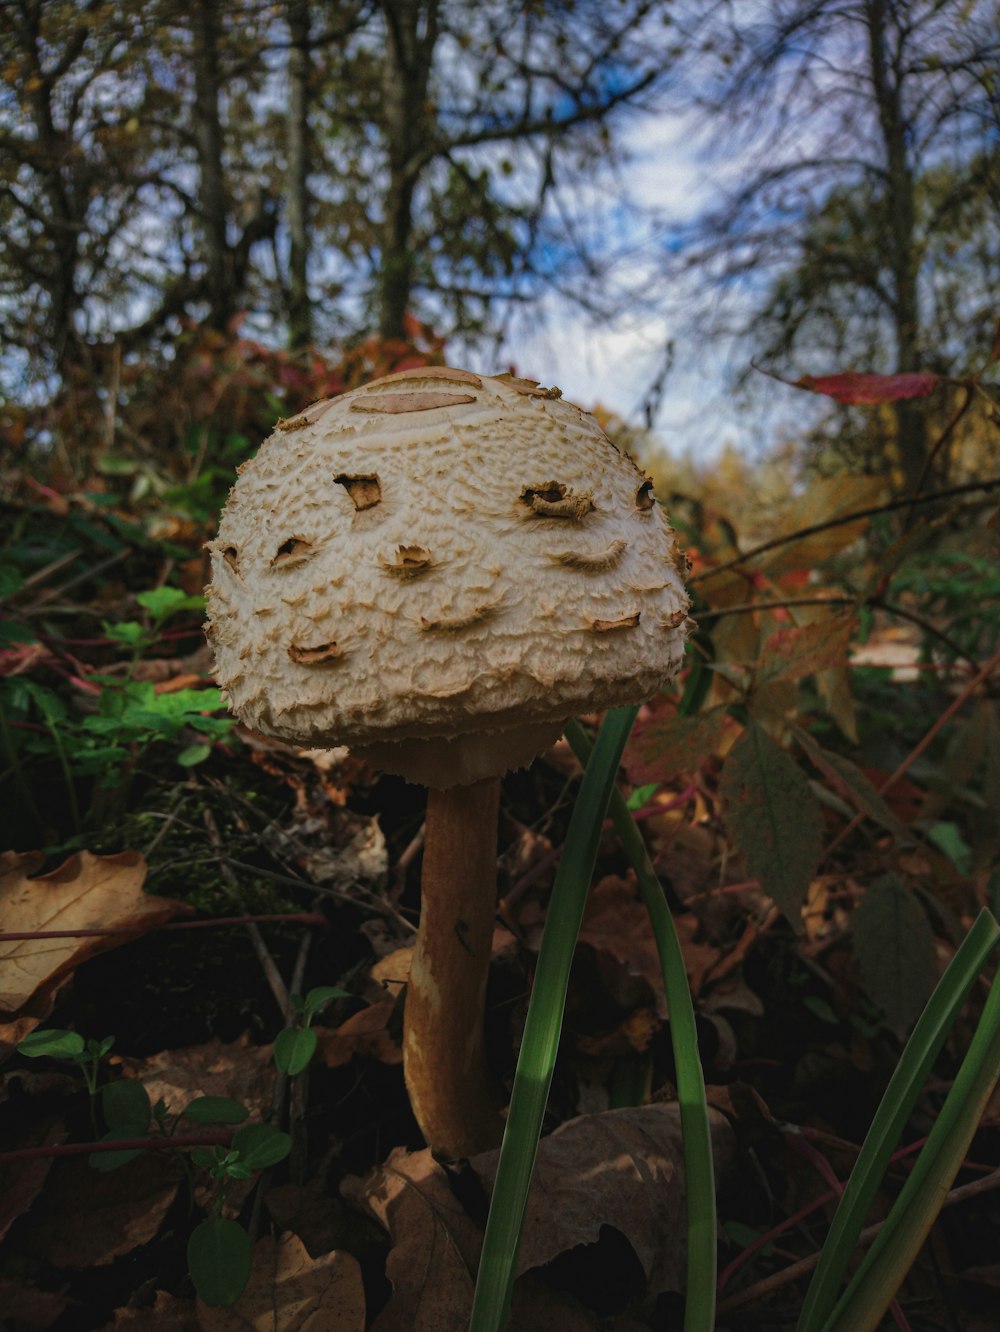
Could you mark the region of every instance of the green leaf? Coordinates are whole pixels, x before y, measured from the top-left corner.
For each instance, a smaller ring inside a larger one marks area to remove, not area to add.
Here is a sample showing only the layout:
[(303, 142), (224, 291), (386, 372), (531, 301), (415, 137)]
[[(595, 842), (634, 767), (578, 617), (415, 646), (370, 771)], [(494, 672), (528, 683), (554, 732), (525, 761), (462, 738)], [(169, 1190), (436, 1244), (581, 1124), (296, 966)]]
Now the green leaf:
[(885, 1015), (891, 1029), (900, 1034), (911, 1024), (928, 998), (933, 985), (935, 948), (933, 934), (926, 916), (911, 892), (896, 873), (890, 873), (872, 882), (851, 920), (855, 954), (867, 993)]
[(20, 590), (24, 584), (23, 576), (17, 568), (10, 564), (1, 564), (0, 569), (0, 600), (7, 598)]
[(291, 1140), (288, 1134), (270, 1125), (255, 1123), (240, 1129), (234, 1134), (232, 1141), (232, 1149), (239, 1154), (241, 1162), (253, 1170), (262, 1170), (280, 1162), (290, 1153)]
[(2, 620), (0, 624), (0, 647), (13, 643), (29, 643), (37, 641), (37, 634), (28, 628), (12, 620)]
[(208, 744), (192, 744), (181, 751), (177, 756), (176, 762), (180, 765), (186, 767), (193, 767), (205, 761), (211, 755), (212, 746)]
[(190, 1156), (193, 1164), (197, 1167), (203, 1169), (210, 1169), (218, 1163), (219, 1158), (218, 1154), (219, 1148), (195, 1147), (191, 1149)]
[(802, 770), (756, 722), (752, 721), (728, 754), (719, 787), (726, 804), (726, 823), (749, 869), (796, 930), (801, 930), (801, 907), (818, 862), (821, 846), (821, 810)]
[(249, 1117), (249, 1110), (242, 1104), (232, 1099), (220, 1096), (204, 1096), (193, 1099), (184, 1109), (183, 1116), (196, 1123), (209, 1124), (240, 1124)]
[(278, 1070), (290, 1076), (295, 1076), (303, 1071), (309, 1064), (316, 1050), (318, 1039), (315, 1029), (290, 1028), (280, 1032), (274, 1043), (274, 1060)]
[(35, 1030), (18, 1042), (16, 1048), (19, 1053), (32, 1058), (44, 1056), (74, 1060), (85, 1051), (85, 1040), (78, 1033), (60, 1029)]
[(320, 1010), (329, 1003), (337, 999), (353, 998), (349, 992), (340, 987), (333, 986), (312, 987), (304, 997), (302, 1010), (309, 1020)]
[(129, 647), (137, 647), (150, 641), (146, 630), (143, 625), (136, 621), (121, 622), (116, 624), (104, 621), (102, 625), (103, 631), (108, 638)]
[(634, 812), (640, 810), (659, 788), (659, 783), (653, 782), (637, 787), (628, 797), (626, 805), (630, 812)]
[(245, 1230), (236, 1221), (224, 1219), (209, 1219), (200, 1223), (191, 1234), (186, 1248), (189, 1272), (197, 1293), (204, 1303), (212, 1307), (223, 1307), (233, 1305), (244, 1292), (249, 1279), (252, 1261), (252, 1244)]
[(171, 587), (161, 587), (136, 594), (136, 600), (151, 616), (157, 624), (181, 611), (191, 609), (204, 610), (206, 600), (200, 595), (188, 595), (179, 589)]
[(117, 1129), (123, 1125), (140, 1126), (140, 1134), (147, 1132), (151, 1113), (150, 1099), (144, 1086), (135, 1079), (122, 1078), (104, 1086), (101, 1092), (101, 1106), (105, 1121), (109, 1129)]
[(936, 845), (952, 862), (961, 875), (970, 875), (972, 866), (972, 850), (965, 841), (959, 828), (955, 823), (948, 821), (936, 823), (928, 832), (928, 839)]

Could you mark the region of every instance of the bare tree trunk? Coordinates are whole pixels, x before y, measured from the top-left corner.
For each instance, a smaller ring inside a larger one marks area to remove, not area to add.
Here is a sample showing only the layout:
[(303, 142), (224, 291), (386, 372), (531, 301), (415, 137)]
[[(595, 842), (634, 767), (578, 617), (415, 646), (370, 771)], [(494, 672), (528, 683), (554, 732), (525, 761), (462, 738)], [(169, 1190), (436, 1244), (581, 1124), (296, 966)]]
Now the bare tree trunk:
[[(893, 282), (893, 313), (896, 348), (896, 373), (921, 369), (920, 325), (914, 172), (907, 153), (906, 124), (901, 93), (901, 72), (897, 55), (890, 51), (887, 27), (892, 0), (869, 0), (866, 8), (872, 81), (885, 153), (889, 259)], [(927, 455), (926, 417), (919, 403), (904, 401), (895, 404), (897, 446), (906, 489), (914, 492), (922, 477)]]
[(200, 177), (198, 207), (202, 226), (207, 276), (206, 284), (209, 306), (209, 322), (216, 327), (223, 328), (236, 310), (230, 272), (227, 232), (228, 201), (223, 168), (223, 138), (220, 101), (221, 83), (219, 69), (219, 14), (216, 0), (198, 0), (192, 12), (193, 56), (195, 96), (193, 116)]
[(288, 344), (291, 349), (303, 348), (313, 340), (312, 311), (308, 288), (310, 200), (308, 185), (309, 154), (310, 56), (310, 32), (311, 20), (309, 0), (288, 0), (287, 19), (291, 44), (288, 58), (289, 100), (287, 123), (288, 174), (287, 179), (287, 218), (290, 240), (288, 308)]
[(382, 338), (402, 338), (413, 284), (414, 260), (412, 245), (414, 193), (426, 160), (430, 122), (427, 105), (428, 83), (438, 31), (438, 0), (383, 0), (382, 7), (388, 35), (383, 78), (383, 125), (389, 180), (384, 204), (379, 285), (379, 331)]

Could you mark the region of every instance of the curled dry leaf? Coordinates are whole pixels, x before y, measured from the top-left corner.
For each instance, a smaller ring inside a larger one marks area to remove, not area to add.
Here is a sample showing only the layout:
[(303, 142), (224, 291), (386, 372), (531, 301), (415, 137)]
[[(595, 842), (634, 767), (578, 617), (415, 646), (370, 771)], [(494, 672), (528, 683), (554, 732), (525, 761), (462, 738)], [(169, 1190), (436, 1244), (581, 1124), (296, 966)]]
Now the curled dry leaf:
[(250, 1280), (243, 1295), (232, 1308), (211, 1308), (199, 1301), (197, 1307), (197, 1325), (201, 1332), (365, 1332), (365, 1300), (360, 1265), (351, 1254), (337, 1250), (312, 1260), (300, 1239), (289, 1232), (275, 1239), (263, 1238), (255, 1245)]
[[(109, 856), (97, 856), (85, 851), (73, 855), (57, 869), (35, 878), (29, 876), (42, 862), (42, 853), (0, 855), (0, 933), (20, 933), (48, 931), (111, 930), (115, 933), (73, 938), (32, 938), (0, 942), (0, 1016), (16, 1017), (31, 1004), (33, 1013), (32, 1029), (50, 1010), (50, 999), (64, 978), (87, 959), (138, 936), (190, 909), (185, 903), (143, 893), (147, 865), (139, 853), (131, 851)], [(19, 1030), (17, 1040), (27, 1033)]]
[(156, 1291), (153, 1307), (135, 1307), (129, 1306), (116, 1310), (112, 1321), (104, 1326), (99, 1332), (201, 1332), (193, 1302), (180, 1299), (163, 1291)]
[[(682, 1288), (685, 1266), (685, 1208), (679, 1113), (675, 1105), (655, 1105), (577, 1118), (541, 1142), (520, 1254), (512, 1327), (556, 1326), (569, 1332), (598, 1326), (591, 1314), (572, 1301), (561, 1302), (559, 1318), (549, 1322), (550, 1304), (557, 1297), (532, 1270), (581, 1245), (597, 1244), (604, 1226), (618, 1230), (634, 1250), (647, 1279), (647, 1294)], [(411, 1154), (399, 1148), (368, 1180), (348, 1179), (342, 1188), (346, 1197), (369, 1212), (389, 1231), (393, 1245), (385, 1268), (395, 1292), (369, 1332), (465, 1332), (482, 1235), (449, 1188), (447, 1176), (428, 1150)], [(725, 1172), (734, 1154), (734, 1136), (724, 1116), (712, 1111), (712, 1132), (717, 1172)], [(489, 1191), (496, 1175), (497, 1151), (474, 1156), (469, 1164)]]
[[(679, 1106), (656, 1104), (579, 1117), (561, 1126), (540, 1144), (518, 1263), (518, 1274), (541, 1266), (577, 1245), (597, 1243), (603, 1226), (611, 1226), (625, 1236), (644, 1269), (649, 1295), (683, 1288), (686, 1260), (685, 1195)], [(731, 1127), (721, 1114), (709, 1112), (717, 1178), (729, 1167), (735, 1148)], [(474, 1157), (470, 1163), (488, 1190), (493, 1186), (499, 1153), (494, 1151)]]

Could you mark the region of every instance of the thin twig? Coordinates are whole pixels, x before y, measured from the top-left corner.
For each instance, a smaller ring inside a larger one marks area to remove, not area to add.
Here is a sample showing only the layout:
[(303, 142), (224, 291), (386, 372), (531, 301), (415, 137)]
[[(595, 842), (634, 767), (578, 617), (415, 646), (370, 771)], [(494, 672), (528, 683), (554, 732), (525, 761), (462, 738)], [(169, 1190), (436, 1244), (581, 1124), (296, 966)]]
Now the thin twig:
[(989, 491), (1000, 488), (1000, 477), (990, 480), (969, 483), (920, 496), (905, 497), (860, 509), (839, 517), (805, 527), (795, 532), (768, 540), (733, 558), (720, 564), (694, 572), (687, 577), (689, 585), (705, 580), (744, 563), (762, 554), (813, 535), (866, 518), (904, 508), (926, 504), (978, 491)]
[[(288, 1013), (290, 1004), (288, 990), (256, 924), (252, 921), (246, 923), (245, 927), (251, 943), (282, 1016)], [(222, 839), (211, 811), (206, 808), (202, 813), (209, 840), (216, 850), (222, 853)], [(239, 881), (230, 866), (224, 858), (220, 863), (220, 873), (233, 890), (238, 901), (240, 895)]]

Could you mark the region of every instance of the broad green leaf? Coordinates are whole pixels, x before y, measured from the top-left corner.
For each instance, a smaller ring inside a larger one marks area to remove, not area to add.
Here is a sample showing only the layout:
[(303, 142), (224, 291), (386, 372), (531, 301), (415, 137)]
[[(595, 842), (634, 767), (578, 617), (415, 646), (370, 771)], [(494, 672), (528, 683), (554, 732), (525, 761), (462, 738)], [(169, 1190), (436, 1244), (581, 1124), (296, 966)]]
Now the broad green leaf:
[(928, 998), (934, 983), (934, 939), (926, 914), (898, 875), (891, 873), (873, 881), (851, 919), (855, 953), (867, 994), (882, 1011), (894, 1031), (902, 1032), (911, 1024)]
[(17, 1043), (16, 1049), (20, 1053), (31, 1058), (44, 1056), (74, 1060), (85, 1052), (85, 1039), (78, 1033), (60, 1029), (35, 1030)]
[(253, 1170), (262, 1170), (283, 1160), (289, 1153), (291, 1146), (291, 1140), (288, 1134), (270, 1125), (255, 1123), (239, 1129), (234, 1135), (232, 1141), (232, 1149), (239, 1154), (241, 1162)]
[(37, 634), (28, 628), (12, 620), (0, 621), (0, 647), (13, 643), (29, 643), (37, 641)]
[(206, 760), (211, 755), (212, 746), (208, 744), (192, 744), (181, 751), (177, 756), (177, 762), (180, 766), (191, 767), (198, 765)]
[(730, 752), (723, 768), (720, 790), (726, 804), (726, 824), (744, 858), (749, 871), (797, 930), (801, 929), (801, 907), (818, 862), (821, 845), (821, 810), (802, 770), (756, 722), (752, 721)]
[(208, 1305), (214, 1307), (230, 1306), (237, 1301), (245, 1289), (249, 1279), (252, 1261), (252, 1244), (245, 1230), (236, 1221), (224, 1219), (209, 1219), (200, 1223), (191, 1234), (187, 1248), (187, 1256), (189, 1272), (198, 1295)]
[(219, 1096), (204, 1096), (193, 1099), (184, 1109), (183, 1115), (193, 1122), (205, 1124), (240, 1124), (249, 1117), (249, 1110), (242, 1104), (232, 1099)]
[(274, 1043), (274, 1060), (278, 1070), (290, 1076), (295, 1076), (303, 1071), (309, 1064), (316, 1050), (318, 1039), (316, 1031), (312, 1029), (290, 1028), (280, 1032)]
[(192, 609), (203, 610), (205, 605), (204, 597), (200, 595), (188, 595), (181, 590), (171, 587), (161, 587), (136, 594), (136, 600), (151, 616), (157, 622), (163, 621), (170, 616), (183, 610)]
[(141, 1126), (140, 1133), (145, 1133), (148, 1128), (151, 1112), (150, 1100), (144, 1085), (135, 1079), (122, 1078), (104, 1085), (101, 1092), (101, 1106), (105, 1121), (109, 1129), (117, 1129), (124, 1125)]
[(638, 787), (632, 791), (625, 804), (630, 812), (635, 812), (641, 809), (660, 787), (659, 783), (653, 782)]

